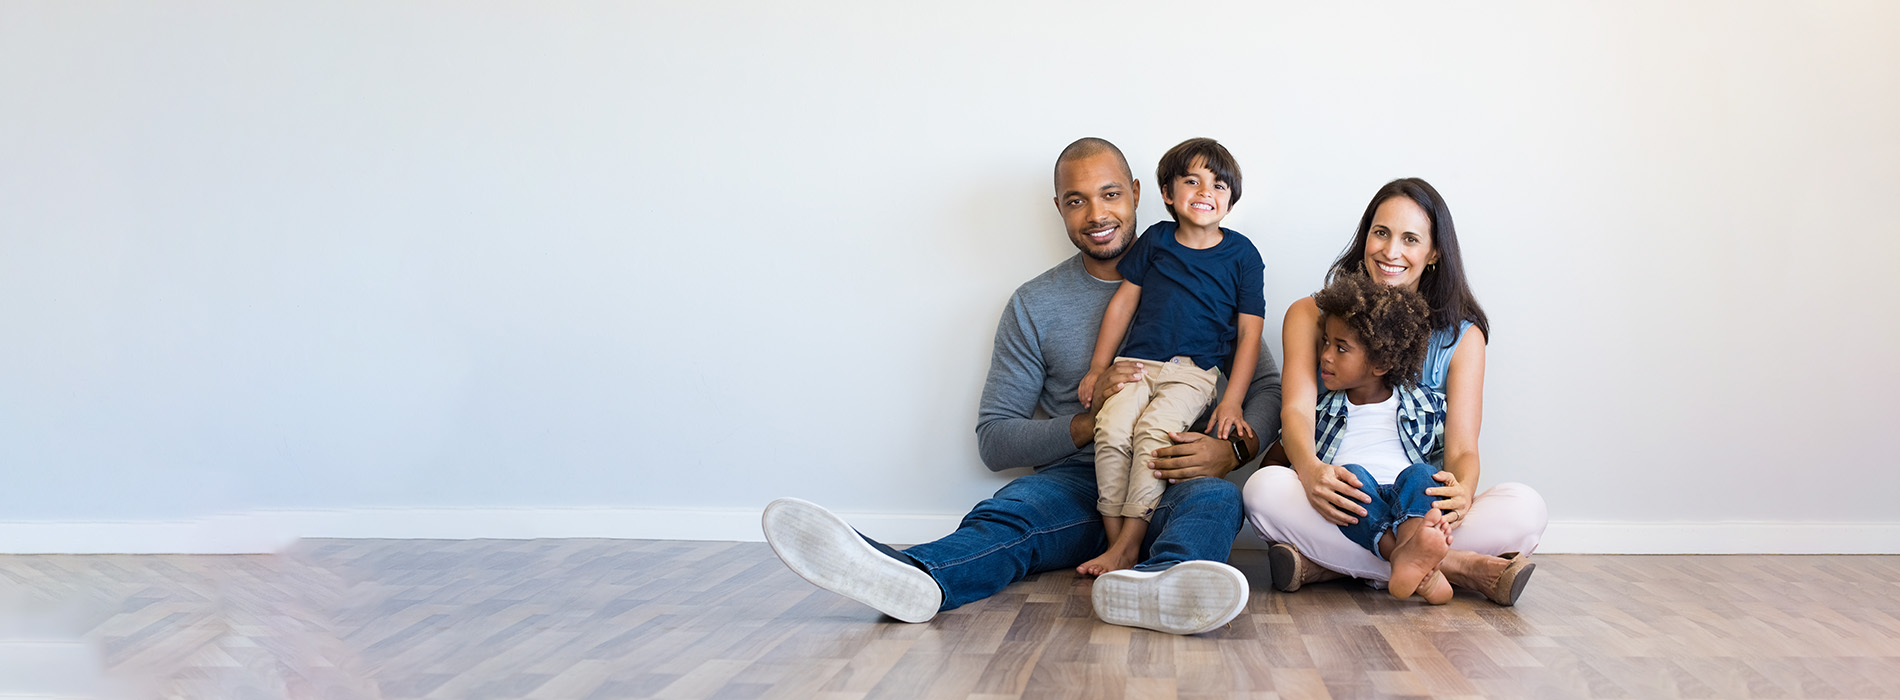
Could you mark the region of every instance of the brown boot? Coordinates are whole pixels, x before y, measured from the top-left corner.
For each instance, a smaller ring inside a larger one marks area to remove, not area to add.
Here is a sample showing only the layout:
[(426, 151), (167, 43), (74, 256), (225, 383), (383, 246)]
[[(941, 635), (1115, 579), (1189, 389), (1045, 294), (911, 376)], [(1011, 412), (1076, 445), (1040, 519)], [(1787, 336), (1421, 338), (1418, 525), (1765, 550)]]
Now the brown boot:
[(1484, 591), (1487, 598), (1501, 606), (1512, 606), (1521, 595), (1535, 567), (1529, 556), (1522, 556), (1518, 553), (1512, 552), (1498, 556), (1510, 562), (1489, 590)]
[(1268, 553), (1272, 585), (1278, 592), (1295, 592), (1304, 584), (1333, 580), (1344, 577), (1344, 574), (1328, 570), (1307, 558), (1294, 546), (1289, 544), (1275, 543), (1270, 546)]

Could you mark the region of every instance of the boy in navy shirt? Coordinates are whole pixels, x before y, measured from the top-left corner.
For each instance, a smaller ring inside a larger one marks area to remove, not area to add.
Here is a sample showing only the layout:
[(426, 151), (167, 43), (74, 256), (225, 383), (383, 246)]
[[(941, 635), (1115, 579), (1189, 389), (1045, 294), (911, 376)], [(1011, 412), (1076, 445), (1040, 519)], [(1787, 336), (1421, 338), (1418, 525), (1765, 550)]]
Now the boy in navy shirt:
[[(1184, 141), (1164, 154), (1155, 173), (1173, 221), (1157, 223), (1142, 234), (1116, 268), (1125, 278), (1109, 303), (1079, 396), (1087, 406), (1097, 377), (1118, 359), (1144, 361), (1144, 376), (1105, 399), (1096, 419), (1095, 438), (1098, 507), (1110, 545), (1104, 554), (1077, 567), (1078, 572), (1093, 576), (1134, 566), (1150, 516), (1166, 485), (1148, 470), (1153, 451), (1171, 444), (1168, 434), (1182, 432), (1214, 399), (1223, 368), (1228, 376), (1252, 377), (1257, 359), (1264, 317), (1263, 262), (1257, 249), (1243, 235), (1219, 226), (1241, 194), (1241, 171), (1228, 150), (1211, 138)], [(1222, 439), (1252, 434), (1241, 412), (1248, 382), (1230, 382), (1210, 421), (1208, 433)]]

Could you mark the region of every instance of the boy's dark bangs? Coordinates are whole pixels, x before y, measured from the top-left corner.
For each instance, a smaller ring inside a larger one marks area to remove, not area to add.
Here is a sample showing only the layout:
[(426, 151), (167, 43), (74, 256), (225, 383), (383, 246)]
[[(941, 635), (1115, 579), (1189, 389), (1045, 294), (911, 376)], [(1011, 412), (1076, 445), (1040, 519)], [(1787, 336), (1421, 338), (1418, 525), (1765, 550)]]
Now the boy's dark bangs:
[(1238, 186), (1241, 176), (1238, 165), (1227, 150), (1214, 143), (1212, 148), (1202, 149), (1189, 155), (1187, 161), (1189, 165), (1183, 167), (1183, 173), (1197, 157), (1204, 159), (1207, 169), (1213, 173), (1217, 181), (1229, 183), (1230, 188)]
[(1238, 164), (1229, 151), (1216, 140), (1202, 137), (1188, 140), (1178, 144), (1165, 153), (1157, 167), (1157, 185), (1166, 188), (1177, 178), (1187, 175), (1196, 160), (1200, 158), (1218, 182), (1223, 182), (1228, 185), (1234, 203), (1238, 202), (1242, 189), (1242, 176)]

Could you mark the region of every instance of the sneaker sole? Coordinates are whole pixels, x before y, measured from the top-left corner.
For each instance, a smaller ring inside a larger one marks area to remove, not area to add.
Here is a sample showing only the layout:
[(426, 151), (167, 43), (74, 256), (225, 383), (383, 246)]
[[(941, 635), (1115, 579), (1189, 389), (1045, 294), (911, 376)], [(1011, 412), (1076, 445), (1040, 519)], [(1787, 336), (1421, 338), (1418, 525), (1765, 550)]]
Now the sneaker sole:
[(904, 622), (924, 622), (934, 617), (942, 603), (942, 590), (931, 576), (919, 569), (873, 549), (845, 520), (815, 504), (796, 498), (780, 498), (767, 506), (762, 516), (762, 528), (769, 544), (785, 566), (812, 584), (854, 600)]
[(1182, 563), (1159, 572), (1117, 571), (1104, 574), (1093, 583), (1092, 602), (1097, 617), (1104, 622), (1182, 635), (1197, 634), (1219, 628), (1232, 620), (1244, 609), (1249, 597), (1249, 588), (1245, 578), (1237, 569), (1219, 562), (1196, 560)]

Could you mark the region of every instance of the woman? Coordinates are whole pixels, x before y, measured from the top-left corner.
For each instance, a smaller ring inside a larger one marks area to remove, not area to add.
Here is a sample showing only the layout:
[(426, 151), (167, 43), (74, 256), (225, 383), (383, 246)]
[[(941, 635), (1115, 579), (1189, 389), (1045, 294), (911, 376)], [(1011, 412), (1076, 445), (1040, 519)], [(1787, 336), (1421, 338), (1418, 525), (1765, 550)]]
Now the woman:
[[(1440, 485), (1427, 490), (1453, 529), (1453, 549), (1439, 568), (1453, 585), (1479, 592), (1502, 606), (1516, 603), (1534, 566), (1529, 559), (1545, 528), (1548, 514), (1543, 499), (1525, 484), (1501, 483), (1479, 494), (1479, 440), (1488, 320), (1467, 285), (1451, 214), (1436, 190), (1423, 180), (1411, 178), (1389, 182), (1371, 199), (1353, 239), (1327, 276), (1366, 274), (1381, 282), (1421, 292), (1432, 309), (1433, 338), (1420, 383), (1446, 394), (1444, 468), (1435, 476)], [(1286, 312), (1283, 329), (1284, 359), (1281, 445), (1289, 468), (1262, 468), (1245, 484), (1243, 495), (1249, 520), (1264, 539), (1274, 544), (1269, 552), (1274, 586), (1280, 591), (1296, 591), (1302, 584), (1347, 575), (1382, 582), (1390, 577), (1390, 565), (1344, 536), (1338, 527), (1364, 516), (1367, 497), (1356, 488), (1356, 479), (1343, 466), (1327, 464), (1316, 458), (1314, 434), (1318, 381), (1316, 358), (1319, 311), (1311, 297), (1298, 300)]]

